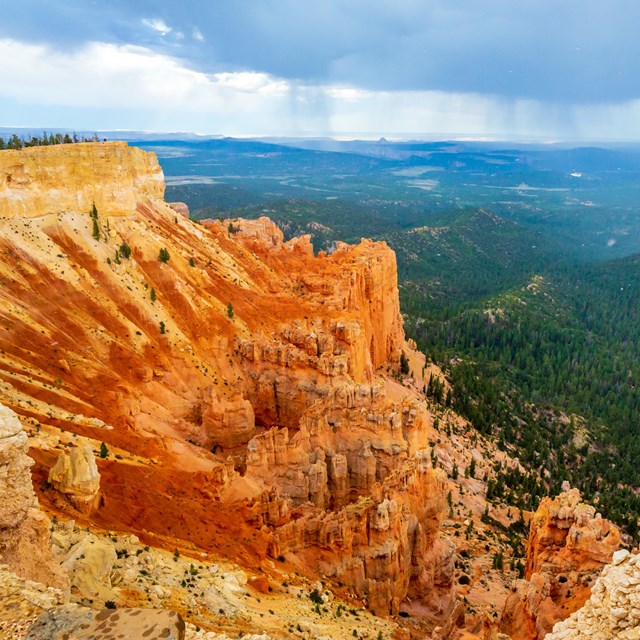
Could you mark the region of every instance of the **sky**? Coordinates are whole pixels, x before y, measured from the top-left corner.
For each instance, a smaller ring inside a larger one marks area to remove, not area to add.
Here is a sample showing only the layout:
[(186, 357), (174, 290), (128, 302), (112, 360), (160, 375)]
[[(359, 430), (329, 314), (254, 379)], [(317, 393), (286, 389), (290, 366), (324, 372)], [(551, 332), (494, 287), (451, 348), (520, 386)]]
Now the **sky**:
[(178, 131), (235, 136), (436, 137), (533, 140), (640, 140), (639, 0), (179, 0), (0, 0), (0, 126), (103, 130)]

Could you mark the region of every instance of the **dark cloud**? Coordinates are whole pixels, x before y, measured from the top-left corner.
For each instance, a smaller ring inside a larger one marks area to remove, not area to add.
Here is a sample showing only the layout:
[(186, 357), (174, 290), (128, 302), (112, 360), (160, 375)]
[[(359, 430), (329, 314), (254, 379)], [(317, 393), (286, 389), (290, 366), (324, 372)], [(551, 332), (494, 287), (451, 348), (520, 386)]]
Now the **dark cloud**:
[[(53, 3), (46, 0), (12, 0), (0, 24), (0, 36), (52, 44), (65, 50), (91, 40), (123, 44), (138, 44), (175, 56), (203, 71), (256, 70), (309, 84), (342, 83), (378, 90), (434, 90), (477, 93), (561, 103), (616, 102), (640, 97), (640, 77), (635, 68), (640, 56), (640, 40), (635, 33), (640, 22), (640, 3), (636, 0), (394, 0), (213, 0), (152, 0), (59, 0)], [(172, 29), (163, 35), (142, 20), (161, 20)], [(197, 28), (204, 39), (193, 38)]]

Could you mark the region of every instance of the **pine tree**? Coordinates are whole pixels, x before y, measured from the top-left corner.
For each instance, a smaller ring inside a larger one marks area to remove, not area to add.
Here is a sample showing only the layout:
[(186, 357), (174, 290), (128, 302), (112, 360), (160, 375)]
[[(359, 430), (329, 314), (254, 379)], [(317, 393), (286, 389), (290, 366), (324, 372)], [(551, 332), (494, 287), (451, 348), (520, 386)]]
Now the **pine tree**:
[(163, 248), (160, 249), (158, 256), (158, 260), (163, 263), (167, 263), (170, 259), (170, 255), (167, 249), (163, 247)]
[(157, 298), (155, 289), (153, 288), (151, 288), (150, 295), (150, 300), (153, 302), (155, 302)]
[(235, 318), (234, 317), (234, 311), (231, 302), (229, 302), (227, 308), (227, 316), (231, 319)]
[(159, 329), (161, 334), (165, 334), (166, 333), (166, 329), (164, 321), (160, 321), (159, 325)]
[(103, 459), (107, 458), (109, 453), (106, 444), (102, 441), (100, 448), (99, 456)]
[(409, 362), (407, 357), (404, 352), (405, 351), (402, 351), (400, 357), (400, 370), (403, 375), (408, 375), (410, 372)]

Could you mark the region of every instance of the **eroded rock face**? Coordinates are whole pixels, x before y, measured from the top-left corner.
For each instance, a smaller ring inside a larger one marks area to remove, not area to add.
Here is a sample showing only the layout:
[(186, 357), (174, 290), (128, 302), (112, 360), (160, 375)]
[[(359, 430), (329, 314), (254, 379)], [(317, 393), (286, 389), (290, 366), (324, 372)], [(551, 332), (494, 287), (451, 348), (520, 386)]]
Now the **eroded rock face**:
[(70, 211), (89, 212), (94, 202), (101, 215), (124, 215), (135, 211), (138, 202), (149, 198), (162, 199), (164, 192), (164, 178), (155, 155), (121, 142), (85, 143), (28, 148), (18, 151), (9, 150), (0, 154), (0, 217), (10, 218), (18, 216), (25, 218)]
[(12, 571), (25, 578), (64, 589), (67, 585), (66, 572), (61, 568), (53, 556), (49, 540), (49, 532), (50, 522), (46, 515), (39, 510), (32, 485), (30, 471), (33, 461), (27, 456), (28, 444), (27, 437), (15, 413), (0, 403), (0, 562), (8, 564)]
[[(191, 222), (161, 200), (163, 187), (154, 156), (119, 144), (69, 145), (0, 158), (21, 169), (5, 169), (0, 217), (1, 273), (0, 308), (9, 337), (0, 354), (0, 365), (33, 379), (33, 390), (7, 383), (0, 386), (0, 396), (42, 423), (42, 432), (34, 435), (34, 450), (40, 482), (48, 480), (71, 500), (82, 518), (100, 490), (102, 505), (91, 512), (91, 520), (112, 529), (149, 530), (161, 536), (183, 538), (204, 549), (215, 548), (234, 531), (230, 552), (261, 562), (266, 548), (272, 555), (291, 554), (310, 567), (353, 587), (377, 612), (395, 612), (408, 593), (444, 611), (452, 564), (452, 547), (437, 537), (445, 493), (442, 480), (423, 453), (433, 435), (433, 417), (415, 393), (380, 375), (378, 367), (397, 363), (404, 341), (394, 252), (383, 242), (339, 243), (334, 253), (314, 255), (309, 236), (284, 242), (282, 231), (268, 219)], [(90, 450), (77, 445), (56, 459), (52, 452), (82, 440), (68, 440), (69, 431), (118, 452), (99, 462), (101, 482)], [(96, 239), (89, 210), (94, 199), (99, 212), (100, 241)], [(83, 178), (61, 179), (63, 168)], [(53, 186), (64, 193), (54, 200)]]
[(547, 640), (609, 640), (614, 638), (618, 640), (633, 640), (640, 637), (640, 557), (625, 550), (619, 550), (613, 556), (613, 563), (605, 567), (592, 589), (591, 596), (584, 606), (565, 620), (556, 624), (552, 632), (546, 636)]
[(319, 572), (351, 586), (367, 597), (368, 607), (380, 614), (397, 613), (401, 602), (410, 591), (413, 597), (427, 597), (433, 611), (443, 610), (447, 602), (453, 567), (454, 544), (437, 537), (444, 512), (445, 481), (443, 474), (432, 469), (429, 457), (420, 450), (413, 450), (407, 436), (414, 428), (424, 429), (425, 407), (391, 402), (382, 391), (361, 386), (311, 407), (302, 418), (299, 429), (291, 438), (289, 430), (275, 428), (253, 439), (248, 446), (246, 479), (271, 490), (264, 492), (260, 505), (261, 517), (260, 523), (273, 527), (270, 550), (274, 558), (293, 551)]
[(109, 595), (108, 584), (109, 577), (116, 559), (116, 553), (112, 546), (103, 542), (93, 535), (89, 534), (70, 549), (63, 561), (63, 566), (69, 570), (72, 586), (84, 595), (92, 598), (105, 597)]
[(71, 500), (78, 508), (89, 509), (95, 500), (100, 488), (100, 478), (93, 451), (89, 445), (80, 445), (72, 449), (71, 453), (65, 452), (60, 454), (54, 467), (50, 470), (48, 480), (55, 488)]
[(531, 520), (525, 579), (516, 581), (512, 593), (507, 600), (502, 616), (502, 630), (511, 635), (514, 639), (544, 638), (558, 620), (562, 620), (581, 607), (589, 596), (593, 584), (602, 569), (611, 559), (622, 542), (618, 527), (600, 516), (592, 506), (582, 503), (578, 489), (571, 489), (552, 499), (545, 497)]

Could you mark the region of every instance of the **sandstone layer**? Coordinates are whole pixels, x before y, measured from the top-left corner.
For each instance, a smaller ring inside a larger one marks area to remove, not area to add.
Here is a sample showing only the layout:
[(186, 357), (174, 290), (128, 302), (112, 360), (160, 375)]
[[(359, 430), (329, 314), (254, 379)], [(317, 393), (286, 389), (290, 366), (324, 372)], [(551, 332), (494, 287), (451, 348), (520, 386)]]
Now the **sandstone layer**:
[(544, 498), (531, 521), (524, 580), (517, 580), (506, 602), (501, 624), (502, 630), (510, 635), (514, 640), (543, 639), (556, 622), (564, 619), (581, 607), (590, 595), (592, 586), (604, 566), (609, 563), (621, 543), (621, 536), (618, 527), (600, 516), (592, 506), (582, 503), (578, 489), (571, 489), (554, 498)]
[[(396, 370), (402, 348), (415, 360), (412, 349), (404, 343), (394, 252), (382, 241), (338, 246), (334, 253), (314, 255), (308, 236), (287, 241), (270, 219), (192, 222), (162, 201), (164, 187), (155, 156), (119, 143), (96, 143), (0, 153), (0, 399), (19, 413), (30, 430), (36, 487), (45, 487), (40, 497), (48, 508), (113, 529), (133, 530), (158, 543), (178, 540), (258, 566), (269, 555), (283, 558), (305, 572), (324, 574), (352, 588), (378, 613), (396, 613), (407, 595), (435, 614), (449, 609), (454, 546), (438, 535), (445, 508), (445, 480), (427, 451), (438, 436), (424, 398), (380, 373), (380, 367)], [(91, 497), (98, 484), (89, 462), (105, 442), (107, 453), (96, 461), (100, 477), (100, 503), (89, 514), (76, 498)], [(74, 456), (88, 463), (87, 473), (71, 474)], [(75, 504), (46, 487), (47, 478)], [(89, 215), (94, 201), (99, 214)]]
[(147, 609), (127, 609), (95, 611), (91, 609), (68, 606), (55, 608), (44, 613), (36, 620), (26, 636), (26, 640), (67, 640), (72, 637), (76, 640), (92, 640), (97, 637), (112, 640), (120, 638), (145, 638), (145, 640), (185, 640), (185, 623), (180, 615), (171, 611)]

